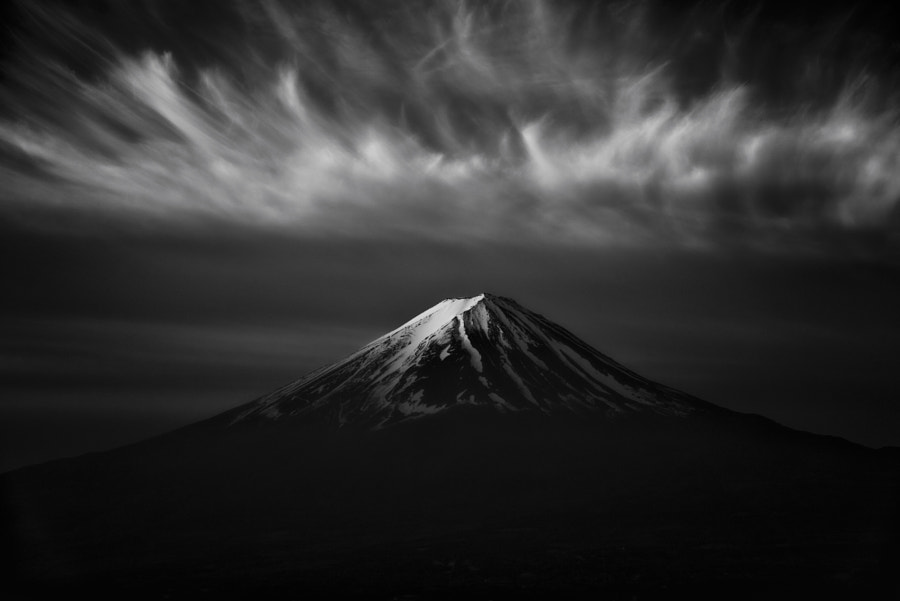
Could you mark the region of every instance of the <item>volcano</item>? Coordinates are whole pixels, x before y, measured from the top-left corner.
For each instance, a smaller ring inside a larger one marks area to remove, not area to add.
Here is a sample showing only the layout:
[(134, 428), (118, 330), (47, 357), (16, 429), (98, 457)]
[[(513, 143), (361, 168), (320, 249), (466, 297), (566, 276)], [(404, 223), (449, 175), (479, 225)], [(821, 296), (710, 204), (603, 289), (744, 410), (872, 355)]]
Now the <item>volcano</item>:
[(640, 413), (679, 416), (710, 410), (710, 405), (650, 382), (603, 355), (561, 327), (507, 298), (484, 294), (473, 297), (446, 299), (343, 360), (314, 372), (229, 415), (232, 424), (255, 420), (299, 419), (316, 420), (332, 426), (363, 425), (376, 429), (466, 406), (488, 409), (501, 413), (529, 413), (615, 416)]
[(20, 598), (54, 598), (75, 592), (110, 598), (289, 598), (310, 593), (379, 598), (592, 596), (602, 592), (611, 598), (695, 596), (750, 598), (803, 594), (837, 598), (859, 593), (873, 598), (898, 592), (890, 571), (897, 558), (900, 474), (895, 454), (786, 428), (762, 417), (733, 412), (648, 380), (607, 357), (565, 329), (508, 298), (483, 294), (445, 300), (350, 355), (245, 405), (162, 436), (119, 449), (18, 470), (2, 476), (13, 572), (6, 582)]

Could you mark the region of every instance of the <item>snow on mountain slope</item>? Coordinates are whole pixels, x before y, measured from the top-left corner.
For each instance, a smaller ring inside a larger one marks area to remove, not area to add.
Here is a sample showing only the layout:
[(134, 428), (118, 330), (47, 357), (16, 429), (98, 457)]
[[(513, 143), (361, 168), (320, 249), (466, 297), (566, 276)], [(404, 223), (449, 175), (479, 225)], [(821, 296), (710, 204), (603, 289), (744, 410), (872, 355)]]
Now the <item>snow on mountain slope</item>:
[(341, 361), (318, 370), (231, 413), (231, 423), (289, 418), (319, 419), (340, 426), (350, 423), (374, 428), (437, 413), (462, 404), (489, 407), (501, 412), (594, 413), (612, 417), (632, 413), (650, 413), (681, 416), (709, 407), (705, 403), (642, 378), (586, 344), (570, 332), (507, 298), (484, 294), (473, 297), (446, 299)]

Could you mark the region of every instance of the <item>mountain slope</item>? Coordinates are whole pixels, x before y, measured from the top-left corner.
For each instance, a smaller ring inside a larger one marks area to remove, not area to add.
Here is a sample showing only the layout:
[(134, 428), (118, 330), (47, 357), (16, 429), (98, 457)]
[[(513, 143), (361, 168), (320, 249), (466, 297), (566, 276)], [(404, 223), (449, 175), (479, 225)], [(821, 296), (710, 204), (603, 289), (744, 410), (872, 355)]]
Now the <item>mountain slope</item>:
[(900, 486), (897, 458), (843, 441), (794, 431), (761, 417), (731, 412), (641, 378), (546, 319), (503, 297), (483, 296), (445, 300), (348, 357), (246, 405), (154, 439), (111, 451), (0, 474), (0, 489), (8, 514), (12, 575), (0, 581), (16, 600), (89, 594), (94, 598), (292, 598), (314, 594), (390, 599), (409, 594), (427, 598), (504, 598), (573, 596), (619, 598), (670, 598), (675, 591), (698, 598), (776, 598), (786, 595), (826, 598), (897, 598), (893, 567), (898, 559)]
[(712, 406), (674, 390), (655, 384), (611, 360), (560, 326), (506, 298), (483, 294), (474, 297), (446, 299), (341, 361), (314, 372), (228, 415), (233, 423), (294, 417), (323, 420), (337, 427), (349, 423), (377, 428), (463, 406), (487, 407), (503, 413), (516, 412), (595, 414), (611, 417), (639, 413), (680, 416), (713, 410)]

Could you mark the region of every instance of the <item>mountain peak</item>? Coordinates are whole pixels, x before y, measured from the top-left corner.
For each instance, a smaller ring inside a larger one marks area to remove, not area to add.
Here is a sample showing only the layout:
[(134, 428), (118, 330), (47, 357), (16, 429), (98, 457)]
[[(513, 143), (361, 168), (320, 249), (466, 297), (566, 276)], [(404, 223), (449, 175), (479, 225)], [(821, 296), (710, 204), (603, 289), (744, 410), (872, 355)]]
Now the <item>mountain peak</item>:
[(685, 415), (697, 410), (705, 404), (684, 394), (650, 382), (607, 357), (560, 326), (504, 297), (484, 293), (474, 296), (445, 299), (342, 360), (318, 370), (235, 411), (231, 423), (288, 418), (323, 420), (341, 427), (350, 423), (378, 428), (401, 421), (442, 412), (463, 405), (479, 406), (501, 412), (590, 413), (612, 417), (633, 413)]
[(488, 330), (491, 319), (506, 308), (518, 305), (510, 299), (486, 293), (481, 293), (471, 297), (451, 297), (443, 300), (391, 331), (368, 344), (363, 350), (382, 341), (399, 335), (407, 340), (406, 345), (412, 350), (457, 319), (471, 312), (477, 318), (462, 321), (462, 330), (477, 328)]
[(487, 297), (484, 293), (472, 297), (448, 298), (438, 303), (382, 337), (373, 342), (393, 336), (399, 332), (412, 328), (412, 338), (416, 343), (420, 342), (437, 331), (456, 318), (485, 301)]

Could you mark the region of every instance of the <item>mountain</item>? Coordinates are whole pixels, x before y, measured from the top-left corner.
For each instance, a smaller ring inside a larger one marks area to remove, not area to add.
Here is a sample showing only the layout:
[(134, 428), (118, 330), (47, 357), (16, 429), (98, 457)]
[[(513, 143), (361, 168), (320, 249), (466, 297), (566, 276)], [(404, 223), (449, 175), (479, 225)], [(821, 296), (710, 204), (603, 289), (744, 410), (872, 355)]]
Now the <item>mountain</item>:
[(365, 424), (375, 429), (465, 406), (489, 408), (501, 413), (530, 412), (549, 414), (595, 414), (609, 417), (637, 413), (679, 416), (711, 410), (711, 406), (679, 392), (655, 384), (613, 361), (558, 325), (506, 298), (481, 293), (475, 297), (446, 299), (396, 329), (376, 339), (345, 359), (316, 371), (230, 414), (231, 423), (289, 418), (314, 419), (333, 425)]
[(323, 594), (369, 598), (539, 598), (559, 595), (618, 598), (667, 598), (676, 594), (704, 598), (776, 598), (787, 596), (893, 598), (898, 591), (891, 571), (898, 560), (900, 484), (897, 456), (834, 439), (791, 430), (762, 417), (730, 411), (645, 379), (604, 355), (563, 328), (507, 298), (483, 295), (445, 300), (349, 356), (243, 406), (148, 441), (110, 451), (23, 469), (0, 476), (10, 544), (8, 598), (43, 598), (87, 594), (95, 598), (288, 598)]

